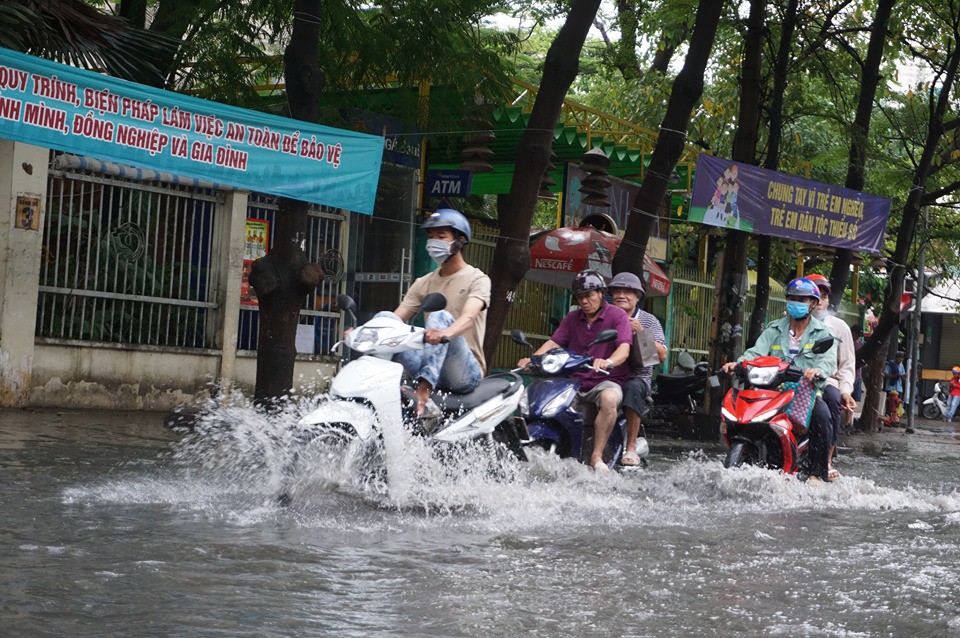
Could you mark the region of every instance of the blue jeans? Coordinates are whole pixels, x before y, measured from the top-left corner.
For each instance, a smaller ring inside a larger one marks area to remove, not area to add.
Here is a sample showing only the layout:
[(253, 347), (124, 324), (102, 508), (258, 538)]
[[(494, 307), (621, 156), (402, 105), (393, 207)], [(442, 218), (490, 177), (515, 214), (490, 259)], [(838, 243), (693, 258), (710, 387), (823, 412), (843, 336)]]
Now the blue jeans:
[(948, 399), (947, 408), (947, 412), (945, 416), (945, 421), (951, 421), (960, 405), (960, 395), (955, 396), (951, 395)]
[[(424, 343), (424, 349), (407, 351), (396, 354), (393, 359), (402, 364), (408, 375), (415, 380), (423, 379), (435, 389), (447, 390), (457, 393), (466, 393), (476, 387), (481, 378), (481, 368), (462, 335), (445, 342), (437, 345)], [(455, 320), (451, 313), (444, 309), (430, 314), (425, 324), (426, 328), (441, 330), (450, 326)], [(374, 316), (400, 319), (391, 311), (380, 311)]]

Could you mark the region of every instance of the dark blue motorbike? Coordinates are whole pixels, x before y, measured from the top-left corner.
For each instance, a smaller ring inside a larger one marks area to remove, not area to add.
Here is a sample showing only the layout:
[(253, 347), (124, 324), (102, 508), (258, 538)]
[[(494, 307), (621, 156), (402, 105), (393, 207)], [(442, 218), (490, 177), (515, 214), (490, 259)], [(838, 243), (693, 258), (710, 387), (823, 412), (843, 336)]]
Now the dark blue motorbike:
[[(526, 370), (544, 376), (531, 382), (520, 402), (521, 419), (526, 428), (528, 437), (523, 441), (524, 446), (541, 448), (564, 458), (573, 458), (583, 463), (588, 461), (593, 448), (593, 426), (585, 422), (584, 415), (577, 408), (576, 396), (580, 386), (580, 380), (572, 377), (573, 372), (592, 366), (593, 356), (577, 354), (562, 348), (557, 348), (540, 355), (533, 355)], [(604, 451), (604, 459), (610, 467), (617, 467), (624, 448), (625, 423), (621, 412), (618, 417)], [(613, 342), (617, 334), (615, 330), (603, 330), (591, 344)], [(511, 334), (516, 343), (532, 348), (522, 331), (514, 329)]]

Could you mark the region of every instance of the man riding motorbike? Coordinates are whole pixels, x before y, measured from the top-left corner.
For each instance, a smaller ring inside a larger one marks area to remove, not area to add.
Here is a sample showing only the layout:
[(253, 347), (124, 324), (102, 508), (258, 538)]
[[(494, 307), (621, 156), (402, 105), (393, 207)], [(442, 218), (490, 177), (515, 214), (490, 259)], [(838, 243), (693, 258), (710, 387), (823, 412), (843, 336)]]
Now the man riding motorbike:
[(614, 304), (624, 310), (629, 316), (634, 342), (628, 362), (631, 367), (630, 375), (623, 387), (623, 409), (626, 422), (626, 436), (625, 449), (621, 461), (621, 466), (639, 466), (642, 462), (636, 450), (641, 419), (648, 410), (647, 400), (652, 391), (652, 380), (653, 366), (644, 366), (639, 349), (638, 333), (649, 330), (652, 335), (660, 363), (664, 362), (667, 354), (665, 337), (659, 320), (653, 315), (639, 307), (646, 293), (638, 276), (629, 272), (621, 272), (614, 276), (609, 286), (610, 293)]
[[(811, 314), (820, 301), (820, 293), (816, 284), (805, 278), (796, 278), (787, 283), (786, 295), (788, 316), (770, 323), (757, 340), (755, 344), (741, 355), (736, 362), (728, 362), (723, 365), (723, 371), (730, 374), (738, 364), (744, 360), (766, 355), (793, 359), (795, 365), (803, 370), (803, 377), (820, 391), (837, 367), (837, 345), (835, 339), (828, 351), (818, 354), (812, 352), (813, 344), (819, 340), (833, 338), (826, 326)], [(822, 398), (817, 396), (809, 424), (809, 442), (808, 467), (801, 477), (805, 479), (829, 481), (829, 453), (833, 443), (833, 432), (831, 415)]]
[(823, 396), (831, 413), (834, 445), (831, 447), (829, 469), (831, 479), (839, 478), (839, 472), (833, 468), (832, 463), (841, 426), (841, 410), (851, 412), (856, 408), (856, 402), (852, 397), (856, 373), (855, 364), (855, 354), (853, 338), (850, 328), (845, 321), (829, 312), (829, 298), (831, 290), (831, 283), (825, 276), (814, 273), (805, 277), (817, 285), (821, 298), (819, 303), (813, 312), (814, 316), (824, 322), (831, 334), (838, 340), (837, 353), (838, 357), (837, 368), (833, 375), (827, 380), (827, 384), (824, 388)]
[[(571, 288), (579, 307), (566, 315), (555, 332), (534, 354), (539, 355), (558, 347), (566, 348), (578, 353), (585, 353), (594, 357), (592, 368), (574, 373), (581, 381), (578, 400), (597, 408), (597, 414), (594, 423), (594, 444), (589, 465), (598, 471), (609, 470), (603, 459), (603, 452), (615, 424), (619, 407), (623, 397), (622, 386), (629, 374), (628, 358), (632, 341), (629, 317), (623, 310), (605, 301), (606, 283), (602, 276), (594, 270), (584, 270), (577, 274)], [(618, 338), (613, 342), (588, 345), (604, 329), (616, 329)], [(522, 369), (529, 364), (530, 358), (522, 358), (517, 365)]]
[(382, 312), (376, 316), (393, 316), (405, 322), (420, 312), (422, 299), (429, 293), (438, 292), (445, 296), (447, 303), (445, 310), (429, 313), (425, 320), (424, 347), (423, 351), (409, 351), (398, 354), (396, 359), (416, 382), (417, 412), (423, 416), (435, 416), (424, 412), (438, 412), (436, 406), (429, 401), (432, 390), (436, 388), (462, 393), (472, 390), (484, 375), (486, 366), (482, 348), (491, 288), (490, 278), (479, 269), (468, 264), (463, 257), (463, 248), (471, 241), (471, 228), (465, 216), (453, 209), (439, 209), (428, 217), (422, 225), (427, 234), (427, 251), (440, 267), (413, 282), (394, 313)]

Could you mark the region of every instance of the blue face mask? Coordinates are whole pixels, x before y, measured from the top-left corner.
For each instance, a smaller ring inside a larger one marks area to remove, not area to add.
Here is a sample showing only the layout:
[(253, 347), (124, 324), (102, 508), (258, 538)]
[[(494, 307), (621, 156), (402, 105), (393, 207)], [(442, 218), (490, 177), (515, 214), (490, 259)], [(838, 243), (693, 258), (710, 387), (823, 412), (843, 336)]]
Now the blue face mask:
[(804, 319), (809, 313), (809, 302), (787, 301), (787, 311), (789, 315), (795, 319)]

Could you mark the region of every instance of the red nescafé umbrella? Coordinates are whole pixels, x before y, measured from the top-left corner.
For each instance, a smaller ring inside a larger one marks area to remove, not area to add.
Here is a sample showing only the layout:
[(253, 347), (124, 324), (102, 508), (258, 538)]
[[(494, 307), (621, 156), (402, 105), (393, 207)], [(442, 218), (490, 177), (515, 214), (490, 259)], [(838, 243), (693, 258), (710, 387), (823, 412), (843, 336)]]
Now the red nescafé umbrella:
[[(531, 266), (526, 275), (526, 279), (561, 287), (570, 286), (576, 273), (587, 268), (597, 270), (609, 280), (612, 276), (611, 263), (621, 240), (618, 236), (589, 227), (564, 227), (541, 234), (530, 248)], [(648, 296), (665, 296), (669, 293), (671, 280), (649, 255), (644, 254), (644, 283)]]

